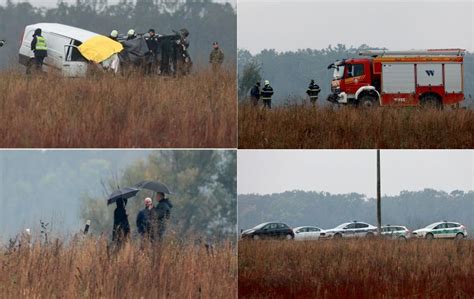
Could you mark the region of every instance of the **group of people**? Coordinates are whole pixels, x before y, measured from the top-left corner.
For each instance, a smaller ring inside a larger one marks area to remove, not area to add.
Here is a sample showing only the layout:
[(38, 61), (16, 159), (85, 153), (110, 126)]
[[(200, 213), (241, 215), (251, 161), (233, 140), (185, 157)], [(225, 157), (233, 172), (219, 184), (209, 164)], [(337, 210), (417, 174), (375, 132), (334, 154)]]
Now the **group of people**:
[[(152, 242), (157, 241), (161, 241), (166, 233), (168, 220), (170, 219), (172, 205), (168, 198), (166, 198), (164, 193), (157, 193), (156, 198), (158, 203), (155, 207), (151, 198), (147, 198), (143, 201), (145, 206), (138, 214), (136, 220), (136, 224), (138, 232), (142, 238)], [(130, 232), (130, 225), (128, 220), (128, 216), (126, 211), (127, 199), (120, 198), (116, 202), (116, 208), (114, 211), (114, 220), (112, 240), (120, 244), (124, 241), (129, 238)]]
[[(260, 90), (260, 82), (257, 81), (253, 87), (251, 88), (250, 93), (251, 103), (255, 106), (257, 106), (260, 99), (262, 99), (263, 103), (263, 107), (266, 108), (271, 109), (272, 103), (272, 97), (274, 93), (272, 86), (270, 84), (269, 80), (264, 80), (264, 87)], [(306, 93), (309, 97), (312, 104), (315, 105), (317, 100), (318, 100), (318, 96), (321, 91), (319, 85), (316, 84), (314, 80), (311, 80)]]

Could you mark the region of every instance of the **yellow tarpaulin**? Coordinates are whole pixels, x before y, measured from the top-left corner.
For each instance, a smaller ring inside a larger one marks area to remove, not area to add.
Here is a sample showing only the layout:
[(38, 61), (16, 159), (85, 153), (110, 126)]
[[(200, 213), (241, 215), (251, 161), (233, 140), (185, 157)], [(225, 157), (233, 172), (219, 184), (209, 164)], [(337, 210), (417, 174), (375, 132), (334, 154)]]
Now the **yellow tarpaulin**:
[(111, 39), (105, 36), (99, 35), (91, 38), (86, 41), (81, 45), (78, 48), (81, 54), (87, 59), (94, 62), (99, 63), (107, 59), (114, 54), (120, 52), (123, 48), (122, 44)]

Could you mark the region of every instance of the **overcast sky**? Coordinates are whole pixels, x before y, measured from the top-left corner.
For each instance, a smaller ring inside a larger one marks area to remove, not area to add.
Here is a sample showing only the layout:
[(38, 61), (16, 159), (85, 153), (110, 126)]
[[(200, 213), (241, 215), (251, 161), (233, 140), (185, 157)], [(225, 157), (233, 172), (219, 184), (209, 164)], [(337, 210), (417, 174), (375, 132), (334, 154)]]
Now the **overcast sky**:
[(316, 49), (326, 48), (330, 44), (335, 45), (339, 43), (356, 46), (367, 44), (371, 46), (384, 47), (393, 50), (436, 48), (464, 48), (472, 52), (474, 48), (473, 33), (474, 0), (426, 0), (398, 1), (380, 0), (374, 1), (344, 0), (311, 0), (307, 1), (297, 0), (238, 0), (238, 46), (248, 50), (255, 54), (262, 50), (271, 48), (282, 51), (311, 48)]
[[(365, 194), (369, 197), (376, 197), (376, 150), (238, 150), (238, 194), (245, 194), (251, 193), (266, 194), (277, 193), (295, 189), (307, 191), (323, 191), (333, 193), (346, 193), (355, 192)], [(474, 150), (383, 150), (381, 156), (382, 194), (397, 195), (403, 190), (416, 191), (428, 188), (450, 192), (457, 189), (465, 191), (474, 190)]]
[[(14, 3), (24, 2), (28, 2), (35, 6), (44, 7), (48, 7), (48, 8), (56, 6), (58, 2), (58, 0), (10, 0)], [(236, 0), (213, 0), (213, 2), (224, 3), (228, 2), (232, 4), (235, 7)], [(120, 0), (107, 0), (110, 5), (116, 4), (120, 2)], [(73, 4), (77, 1), (75, 0), (64, 0), (64, 2)], [(4, 5), (7, 1), (8, 0), (0, 0), (0, 5)]]

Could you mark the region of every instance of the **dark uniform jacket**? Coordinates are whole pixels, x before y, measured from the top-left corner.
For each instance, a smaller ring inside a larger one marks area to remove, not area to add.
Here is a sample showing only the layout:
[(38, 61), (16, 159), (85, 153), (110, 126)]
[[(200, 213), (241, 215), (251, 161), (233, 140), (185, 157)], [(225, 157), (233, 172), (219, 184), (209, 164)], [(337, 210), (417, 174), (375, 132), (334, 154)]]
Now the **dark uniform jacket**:
[(130, 231), (130, 228), (127, 214), (125, 208), (121, 207), (122, 208), (118, 207), (114, 210), (114, 217), (113, 236), (113, 240), (119, 240), (129, 235)]
[(261, 96), (263, 100), (271, 100), (272, 95), (274, 94), (273, 89), (270, 85), (265, 85), (262, 90), (261, 92)]
[(318, 95), (320, 91), (320, 89), (318, 85), (314, 83), (310, 83), (310, 84), (306, 92), (310, 97), (318, 97)]
[(156, 216), (155, 209), (153, 208), (151, 209), (145, 208), (138, 213), (136, 223), (138, 231), (141, 235), (145, 235), (146, 233), (149, 237), (153, 236), (153, 225), (155, 221)]
[(257, 100), (260, 99), (260, 90), (259, 86), (255, 85), (254, 85), (251, 90), (250, 93), (251, 97), (253, 97), (257, 99)]

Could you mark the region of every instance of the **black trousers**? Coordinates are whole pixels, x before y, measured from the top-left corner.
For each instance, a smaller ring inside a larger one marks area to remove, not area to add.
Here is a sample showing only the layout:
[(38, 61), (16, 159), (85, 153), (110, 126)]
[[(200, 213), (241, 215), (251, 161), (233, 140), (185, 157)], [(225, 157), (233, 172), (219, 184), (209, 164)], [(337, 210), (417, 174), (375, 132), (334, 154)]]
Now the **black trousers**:
[(35, 62), (36, 70), (41, 71), (42, 69), (43, 64), (45, 57), (43, 56), (35, 56)]
[(271, 99), (263, 99), (263, 103), (265, 108), (271, 109)]

